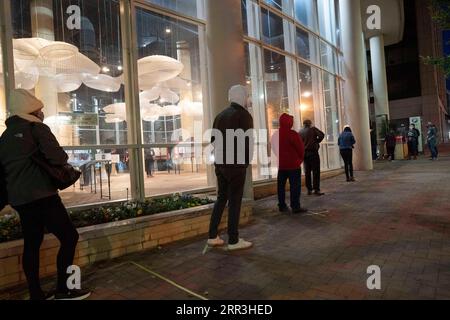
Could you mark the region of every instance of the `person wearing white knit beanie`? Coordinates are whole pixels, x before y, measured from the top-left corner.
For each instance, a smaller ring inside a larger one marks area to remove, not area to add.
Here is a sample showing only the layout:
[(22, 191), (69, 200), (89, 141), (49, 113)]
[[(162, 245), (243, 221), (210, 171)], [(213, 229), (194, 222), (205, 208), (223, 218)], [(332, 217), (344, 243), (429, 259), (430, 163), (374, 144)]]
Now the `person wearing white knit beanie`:
[[(7, 127), (0, 139), (0, 163), (2, 175), (1, 179), (6, 186), (6, 195), (7, 203), (19, 214), (24, 240), (24, 250), (22, 258), (23, 269), (27, 280), (31, 300), (53, 299), (58, 300), (80, 300), (86, 298), (92, 293), (88, 290), (69, 289), (67, 283), (68, 277), (67, 270), (73, 263), (79, 235), (69, 216), (59, 195), (57, 187), (49, 175), (36, 160), (38, 156), (41, 162), (47, 163), (48, 167), (60, 167), (67, 166), (68, 156), (48, 126), (43, 123), (44, 115), (42, 111), (44, 104), (29, 92), (22, 89), (18, 89), (11, 92), (8, 108), (10, 114), (5, 123)], [(45, 229), (54, 234), (61, 244), (57, 259), (57, 284), (55, 292), (46, 293), (42, 290), (39, 275), (40, 249), (44, 236)]]
[(10, 97), (10, 106), (9, 104), (10, 117), (17, 116), (22, 118), (31, 122), (43, 122), (44, 116), (42, 110), (44, 106), (42, 102), (26, 90), (22, 89), (14, 89)]

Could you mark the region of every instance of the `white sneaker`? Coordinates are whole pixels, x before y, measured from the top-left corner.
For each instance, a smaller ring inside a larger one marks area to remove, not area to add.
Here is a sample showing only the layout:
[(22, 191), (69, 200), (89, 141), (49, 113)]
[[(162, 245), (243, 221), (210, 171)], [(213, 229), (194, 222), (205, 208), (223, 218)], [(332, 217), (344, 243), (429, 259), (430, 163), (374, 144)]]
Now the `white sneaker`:
[(247, 249), (252, 247), (254, 245), (250, 242), (246, 241), (243, 239), (239, 239), (239, 242), (235, 244), (229, 244), (228, 246), (228, 250), (230, 251), (234, 251)]
[(207, 242), (208, 246), (215, 247), (223, 246), (225, 243), (225, 241), (218, 236), (214, 239), (209, 239)]

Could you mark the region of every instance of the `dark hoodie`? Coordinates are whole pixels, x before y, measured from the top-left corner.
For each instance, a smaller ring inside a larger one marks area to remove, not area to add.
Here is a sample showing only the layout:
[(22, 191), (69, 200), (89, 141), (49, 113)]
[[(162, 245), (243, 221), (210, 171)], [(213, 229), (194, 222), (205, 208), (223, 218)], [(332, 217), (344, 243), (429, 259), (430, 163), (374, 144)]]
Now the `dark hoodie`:
[(296, 131), (292, 130), (294, 122), (294, 118), (287, 114), (283, 114), (280, 118), (279, 143), (278, 157), (279, 161), (279, 170), (296, 170), (300, 168), (304, 160), (304, 154), (305, 150), (303, 141), (302, 140)]
[(7, 129), (0, 138), (0, 162), (5, 174), (9, 204), (16, 206), (22, 205), (57, 194), (57, 189), (52, 183), (48, 175), (31, 159), (31, 155), (38, 150), (42, 153), (47, 161), (53, 165), (63, 165), (67, 163), (68, 157), (64, 150), (61, 147), (47, 125), (37, 122), (33, 123), (18, 116), (14, 116), (6, 120)]

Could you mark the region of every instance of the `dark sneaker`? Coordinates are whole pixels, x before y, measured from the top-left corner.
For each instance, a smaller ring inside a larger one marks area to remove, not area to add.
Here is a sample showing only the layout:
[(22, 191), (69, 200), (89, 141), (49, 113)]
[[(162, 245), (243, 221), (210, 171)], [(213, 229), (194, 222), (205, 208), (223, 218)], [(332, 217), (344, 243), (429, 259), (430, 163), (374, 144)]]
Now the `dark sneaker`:
[(304, 208), (300, 208), (298, 209), (293, 209), (293, 214), (303, 214), (308, 212), (308, 210)]
[(289, 211), (288, 207), (279, 207), (279, 212), (284, 213), (290, 212)]
[(313, 193), (313, 192), (309, 190), (307, 194), (309, 195), (307, 196), (311, 196)]
[(64, 293), (56, 293), (55, 298), (55, 300), (84, 300), (88, 298), (91, 294), (91, 291), (89, 290), (70, 290)]
[(315, 191), (314, 194), (316, 196), (322, 196), (326, 194), (319, 191)]

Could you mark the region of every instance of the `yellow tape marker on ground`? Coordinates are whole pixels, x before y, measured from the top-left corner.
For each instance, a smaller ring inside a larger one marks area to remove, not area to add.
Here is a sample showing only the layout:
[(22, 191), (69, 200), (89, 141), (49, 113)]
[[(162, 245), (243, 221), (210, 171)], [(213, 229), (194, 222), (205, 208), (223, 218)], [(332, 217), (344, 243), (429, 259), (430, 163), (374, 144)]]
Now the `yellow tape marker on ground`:
[(144, 271), (168, 283), (185, 292), (200, 299), (201, 300), (208, 300), (208, 299), (184, 287), (165, 277), (151, 270), (146, 267), (139, 264), (133, 261), (129, 261), (129, 263), (130, 263)]

